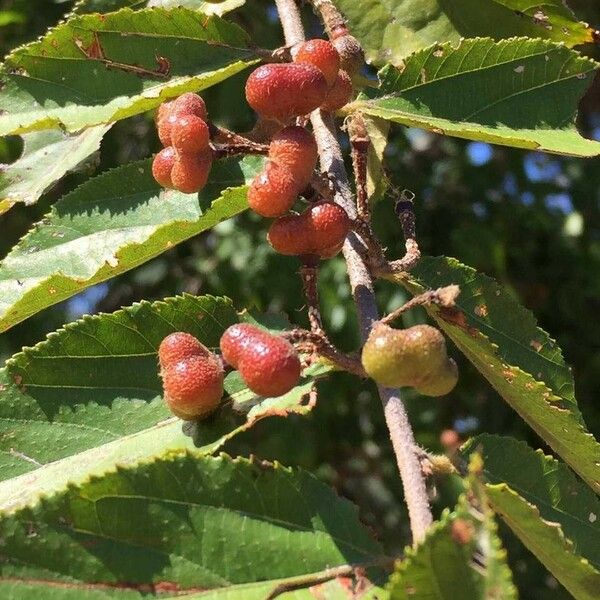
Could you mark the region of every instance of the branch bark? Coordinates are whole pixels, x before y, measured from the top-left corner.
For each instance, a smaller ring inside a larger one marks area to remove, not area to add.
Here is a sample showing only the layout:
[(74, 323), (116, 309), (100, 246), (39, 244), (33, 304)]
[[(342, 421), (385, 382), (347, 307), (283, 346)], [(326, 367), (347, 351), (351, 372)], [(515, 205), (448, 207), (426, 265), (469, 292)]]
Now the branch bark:
[[(413, 433), (399, 391), (379, 387), (379, 393), (402, 481), (409, 515), (414, 544), (420, 543), (433, 520), (429, 504), (425, 481), (421, 468)], [(336, 183), (336, 200), (353, 220), (357, 217), (356, 209), (333, 118), (317, 109), (310, 116), (319, 151), (321, 169), (331, 175)], [(373, 324), (379, 317), (371, 274), (361, 255), (360, 246), (364, 246), (357, 234), (353, 231), (344, 243), (343, 253), (347, 263), (349, 278), (356, 307), (363, 341), (367, 338)], [(294, 0), (275, 0), (284, 32), (286, 45), (292, 46), (305, 40), (304, 33), (298, 9)]]

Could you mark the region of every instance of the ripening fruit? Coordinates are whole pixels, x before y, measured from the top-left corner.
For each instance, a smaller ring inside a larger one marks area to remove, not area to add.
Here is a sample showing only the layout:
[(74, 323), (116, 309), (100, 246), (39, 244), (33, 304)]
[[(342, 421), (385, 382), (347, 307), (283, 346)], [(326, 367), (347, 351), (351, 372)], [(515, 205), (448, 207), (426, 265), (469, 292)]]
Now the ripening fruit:
[(204, 120), (194, 115), (178, 116), (171, 126), (171, 138), (173, 147), (180, 153), (185, 153), (189, 154), (205, 152), (209, 146), (210, 135), (208, 126)]
[(306, 187), (310, 181), (317, 163), (318, 151), (314, 137), (306, 128), (298, 126), (289, 126), (282, 129), (272, 137), (269, 148), (269, 159), (274, 163), (289, 170), (295, 178), (300, 192)]
[(300, 44), (294, 57), (294, 62), (298, 64), (309, 64), (318, 68), (323, 74), (327, 82), (328, 86), (332, 86), (336, 79), (340, 66), (340, 57), (338, 52), (331, 42), (321, 39), (313, 39)]
[(301, 364), (296, 350), (288, 341), (251, 324), (236, 324), (226, 330), (221, 340), (221, 348), (224, 360), (238, 369), (242, 378), (251, 390), (258, 395), (269, 397), (281, 396), (291, 390), (299, 381), (301, 370)]
[(268, 162), (264, 170), (253, 179), (248, 191), (248, 201), (250, 208), (263, 217), (276, 217), (288, 212), (295, 202), (299, 193), (298, 183), (289, 170), (276, 164)]
[(161, 369), (166, 369), (185, 359), (195, 356), (208, 356), (209, 350), (199, 340), (189, 333), (183, 332), (174, 332), (163, 339), (159, 347), (158, 354), (159, 362)]
[(174, 148), (169, 146), (161, 150), (155, 157), (152, 164), (152, 173), (155, 180), (164, 188), (172, 188), (173, 186), (171, 175), (176, 156)]
[(165, 146), (173, 145), (171, 135), (172, 127), (179, 117), (188, 116), (194, 116), (206, 121), (207, 117), (207, 112), (205, 104), (202, 98), (196, 94), (187, 92), (172, 101), (163, 103), (158, 110), (156, 120), (160, 141)]
[(328, 87), (325, 77), (321, 71), (312, 65), (304, 64), (288, 63), (284, 64), (268, 64), (258, 67), (249, 77), (246, 84), (246, 97), (250, 106), (263, 117), (276, 119), (280, 121), (287, 121), (291, 118), (308, 114), (321, 105), (327, 93)]
[(436, 396), (448, 393), (456, 383), (458, 375), (455, 362), (448, 358), (445, 339), (439, 330), (428, 325), (419, 325), (401, 330), (394, 329), (384, 324), (379, 323), (374, 326), (362, 352), (362, 362), (367, 374), (380, 384), (389, 387), (401, 387), (410, 386), (416, 388), (421, 394)]
[(163, 369), (162, 374), (165, 401), (174, 414), (185, 420), (193, 420), (204, 416), (213, 411), (218, 405), (223, 394), (223, 385), (224, 375), (221, 363), (217, 357), (210, 353), (204, 356), (192, 356)]
[(348, 103), (351, 99), (353, 90), (351, 78), (346, 71), (340, 70), (335, 81), (335, 82), (329, 91), (321, 107), (322, 110), (330, 112), (334, 112), (340, 109)]
[(241, 354), (246, 346), (257, 336), (261, 336), (267, 332), (254, 325), (246, 323), (238, 323), (229, 327), (222, 336), (220, 342), (220, 347), (223, 360), (233, 367), (237, 369)]
[(179, 153), (176, 156), (171, 174), (172, 184), (174, 188), (184, 193), (195, 193), (199, 191), (206, 185), (212, 164), (213, 155), (212, 151), (208, 150), (200, 154), (185, 154)]
[(286, 255), (314, 255), (323, 258), (330, 258), (339, 252), (351, 226), (351, 221), (343, 208), (332, 202), (322, 201), (309, 206), (301, 215), (287, 215), (276, 220), (271, 226), (268, 233), (268, 240), (271, 245), (278, 253)]
[(356, 38), (348, 33), (347, 29), (340, 29), (337, 36), (332, 42), (340, 56), (341, 69), (345, 70), (348, 74), (353, 75), (357, 73), (365, 64), (365, 58), (364, 53), (360, 44)]

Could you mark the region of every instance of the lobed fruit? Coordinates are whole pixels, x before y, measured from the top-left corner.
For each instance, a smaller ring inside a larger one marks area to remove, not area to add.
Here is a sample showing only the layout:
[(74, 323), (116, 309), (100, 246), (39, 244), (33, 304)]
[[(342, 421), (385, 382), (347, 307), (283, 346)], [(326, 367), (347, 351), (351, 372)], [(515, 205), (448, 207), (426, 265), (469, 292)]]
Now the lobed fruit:
[(314, 255), (323, 258), (329, 258), (339, 252), (351, 226), (351, 221), (343, 208), (333, 202), (321, 201), (312, 205), (303, 213), (299, 215), (287, 215), (276, 220), (271, 226), (268, 233), (268, 241), (275, 250), (281, 254), (288, 255)]
[(374, 326), (362, 351), (362, 363), (368, 375), (380, 384), (389, 387), (398, 387), (411, 386), (424, 395), (437, 396), (449, 393), (456, 384), (458, 377), (457, 365), (448, 357), (445, 339), (439, 330), (428, 325), (419, 325), (401, 330), (394, 329), (384, 324), (379, 323)]
[(340, 56), (341, 68), (351, 75), (355, 75), (365, 65), (365, 58), (364, 53), (360, 44), (356, 38), (348, 33), (348, 30), (344, 28), (339, 30), (336, 37), (332, 42)]
[(159, 139), (164, 146), (172, 146), (172, 127), (179, 117), (190, 116), (194, 116), (205, 121), (207, 120), (207, 113), (206, 106), (202, 98), (196, 94), (188, 92), (183, 94), (174, 100), (169, 102), (165, 102), (159, 107), (156, 120), (157, 124)]
[(236, 367), (250, 390), (259, 395), (269, 397), (278, 397), (290, 391), (297, 383), (300, 377), (301, 367), (298, 355), (294, 347), (286, 340), (250, 324), (236, 324), (227, 329), (221, 340), (221, 348), (224, 360)]
[(199, 340), (189, 333), (183, 332), (174, 332), (163, 339), (158, 350), (158, 356), (161, 369), (165, 369), (170, 367), (181, 361), (194, 356), (205, 356), (209, 355), (209, 350)]
[(334, 112), (340, 109), (350, 101), (353, 91), (352, 80), (346, 71), (340, 70), (334, 84), (328, 92), (326, 97), (321, 107), (322, 110), (330, 112)]
[(204, 356), (192, 356), (169, 366), (162, 371), (164, 394), (165, 401), (173, 413), (185, 420), (193, 420), (204, 416), (216, 409), (223, 394), (223, 385), (224, 375), (221, 363), (217, 357), (210, 353)]
[(321, 105), (324, 100), (328, 90), (327, 82), (322, 72), (312, 65), (291, 63), (292, 64), (268, 64), (258, 67), (249, 77), (246, 84), (246, 97), (250, 106), (263, 117), (275, 119), (285, 122), (291, 118), (308, 114)]
[(252, 181), (248, 191), (248, 201), (250, 208), (263, 217), (276, 217), (288, 212), (295, 202), (299, 193), (298, 183), (289, 170), (274, 163), (268, 162), (265, 169)]
[(204, 120), (194, 115), (189, 115), (185, 116), (177, 117), (170, 127), (172, 144), (177, 152), (190, 154), (195, 153), (201, 153), (207, 151), (209, 147), (210, 135), (208, 126)]
[(171, 176), (176, 157), (176, 153), (174, 147), (168, 146), (160, 151), (154, 158), (152, 165), (152, 173), (155, 180), (164, 188), (172, 188), (173, 184)]
[(211, 149), (199, 154), (189, 154), (177, 153), (171, 173), (172, 186), (176, 189), (184, 193), (195, 193), (199, 191), (206, 185), (212, 164), (213, 157)]
[(314, 137), (306, 128), (298, 126), (289, 126), (282, 129), (272, 137), (269, 148), (269, 157), (270, 161), (289, 170), (296, 180), (299, 192), (305, 188), (311, 180), (318, 158), (318, 149)]
[(336, 79), (340, 66), (340, 56), (338, 52), (331, 42), (321, 39), (313, 39), (300, 44), (294, 57), (294, 62), (298, 64), (309, 64), (319, 69), (324, 75), (327, 82), (328, 86), (332, 86)]

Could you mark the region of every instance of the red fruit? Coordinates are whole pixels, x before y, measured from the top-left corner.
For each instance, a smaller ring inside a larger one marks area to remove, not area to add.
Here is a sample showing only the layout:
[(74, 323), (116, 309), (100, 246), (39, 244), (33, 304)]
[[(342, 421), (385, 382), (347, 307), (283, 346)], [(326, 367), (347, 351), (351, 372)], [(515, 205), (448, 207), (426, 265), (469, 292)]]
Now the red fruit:
[(210, 150), (200, 154), (177, 154), (171, 174), (172, 183), (174, 188), (184, 193), (195, 193), (199, 191), (206, 185), (212, 164), (213, 155)]
[(306, 64), (310, 64), (322, 71), (329, 86), (333, 85), (340, 67), (340, 56), (333, 44), (328, 41), (321, 39), (313, 39), (301, 44), (298, 49), (294, 58), (294, 63)]
[(203, 416), (213, 411), (218, 405), (223, 393), (223, 383), (224, 375), (221, 363), (214, 355), (210, 354), (204, 356), (194, 356), (178, 362), (165, 369), (162, 374), (165, 400), (171, 410), (179, 417), (188, 420), (192, 420)]
[(159, 362), (161, 369), (166, 369), (183, 360), (195, 356), (207, 356), (209, 351), (199, 340), (190, 334), (185, 332), (175, 332), (165, 337), (160, 344), (158, 352)]
[(251, 107), (264, 117), (285, 121), (293, 117), (305, 115), (320, 106), (324, 100), (327, 93), (328, 87), (325, 77), (321, 71), (312, 65), (290, 63), (286, 64), (268, 64), (258, 67), (249, 77), (246, 84), (246, 98)]
[(248, 201), (250, 208), (263, 217), (275, 217), (280, 216), (288, 212), (295, 202), (300, 191), (296, 180), (288, 169), (269, 162), (266, 167), (252, 182), (248, 191)]
[(340, 109), (348, 103), (351, 99), (353, 90), (351, 78), (345, 71), (340, 70), (334, 84), (328, 93), (325, 100), (321, 106), (322, 111), (334, 112)]
[(172, 101), (163, 103), (158, 110), (156, 119), (160, 141), (164, 146), (168, 146), (172, 145), (171, 130), (178, 117), (187, 116), (195, 116), (205, 121), (207, 120), (207, 112), (205, 104), (202, 98), (196, 94), (192, 93), (185, 93)]
[(237, 368), (242, 353), (247, 346), (256, 339), (271, 334), (254, 325), (246, 323), (239, 323), (231, 326), (225, 331), (220, 340), (220, 347), (223, 359), (232, 367)]
[(249, 342), (241, 351), (238, 363), (238, 371), (250, 390), (259, 395), (269, 397), (278, 397), (290, 391), (299, 381), (301, 370), (301, 364), (295, 348), (285, 339), (268, 334), (263, 334)]
[(155, 180), (164, 188), (172, 188), (173, 186), (171, 174), (176, 157), (176, 154), (174, 148), (169, 146), (160, 151), (154, 158), (152, 165), (152, 173)]
[(177, 117), (175, 121), (171, 126), (171, 137), (173, 147), (180, 153), (200, 153), (206, 151), (209, 146), (210, 135), (208, 125), (200, 118), (194, 115), (186, 115), (188, 116)]
[(339, 252), (350, 229), (351, 223), (347, 214), (343, 208), (332, 202), (322, 201), (310, 206), (303, 214), (284, 216), (276, 220), (271, 226), (268, 233), (268, 241), (275, 250), (281, 254), (288, 255), (315, 255), (321, 258), (330, 258)]
[(269, 157), (273, 163), (285, 168), (292, 173), (297, 182), (300, 191), (306, 187), (310, 181), (317, 163), (318, 155), (317, 145), (313, 136), (307, 129), (297, 126), (289, 126), (282, 129), (273, 136), (269, 148)]

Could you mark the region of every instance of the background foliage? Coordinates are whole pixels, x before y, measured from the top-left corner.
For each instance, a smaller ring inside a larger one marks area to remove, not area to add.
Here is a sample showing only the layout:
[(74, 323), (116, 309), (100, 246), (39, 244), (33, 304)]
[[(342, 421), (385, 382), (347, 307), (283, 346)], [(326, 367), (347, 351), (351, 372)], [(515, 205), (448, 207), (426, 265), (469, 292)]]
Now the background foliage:
[[(418, 233), (424, 254), (451, 256), (495, 278), (536, 315), (540, 325), (557, 339), (568, 364), (573, 365), (579, 407), (592, 433), (600, 436), (600, 408), (597, 399), (600, 388), (600, 321), (600, 171), (597, 160), (582, 160), (453, 139), (420, 130), (393, 127), (385, 158), (385, 175), (391, 188), (408, 188), (416, 194)], [(2, 360), (84, 313), (111, 312), (137, 301), (161, 299), (181, 292), (230, 296), (237, 306), (252, 306), (261, 311), (285, 311), (292, 321), (306, 324), (298, 300), (301, 296), (300, 282), (289, 258), (275, 255), (264, 242), (265, 223), (247, 212), (185, 242), (136, 269), (48, 309), (0, 336), (0, 356)], [(355, 379), (337, 374), (321, 384), (319, 405), (309, 418), (266, 420), (225, 446), (229, 454), (254, 455), (308, 468), (359, 505), (363, 522), (376, 530), (387, 551), (399, 551), (408, 537), (407, 517), (378, 399), (368, 383), (357, 393)], [(451, 427), (466, 437), (482, 432), (514, 436), (537, 448), (545, 446), (465, 360), (461, 360), (461, 384), (448, 401), (408, 397), (408, 405), (419, 442), (433, 450), (440, 450), (439, 434)], [(54, 201), (84, 181), (92, 171), (101, 172), (134, 160), (143, 160), (160, 148), (150, 112), (115, 124), (103, 138), (98, 152), (42, 195), (36, 206), (18, 205), (0, 217), (0, 255), (4, 256), (29, 228), (47, 212)], [(4, 0), (0, 1), (0, 50), (3, 54), (43, 33), (73, 7), (71, 2)], [(320, 282), (324, 318), (336, 342), (345, 349), (357, 347), (356, 326), (343, 263), (339, 258), (324, 265)], [(570, 596), (502, 525), (501, 531), (516, 582), (524, 598), (559, 600)], [(239, 132), (251, 128), (254, 117), (242, 99), (245, 74), (233, 77), (204, 93), (212, 120)], [(279, 46), (282, 35), (271, 2), (254, 1), (229, 15), (265, 47)], [(581, 103), (578, 123), (586, 137), (600, 139), (600, 81), (598, 77)], [(374, 226), (393, 256), (401, 253), (402, 243), (390, 203), (383, 200), (376, 204)], [(398, 287), (382, 281), (378, 290), (382, 310), (396, 308), (406, 297)], [(600, 27), (600, 8), (579, 0), (568, 2), (581, 18)], [(9, 163), (20, 154), (22, 141), (17, 138), (0, 139), (0, 163)], [(449, 485), (439, 485), (434, 509), (452, 503), (457, 491)], [(309, 11), (305, 14), (308, 31), (320, 31)], [(411, 310), (407, 325), (426, 318)], [(585, 47), (591, 57), (598, 53), (592, 45)], [(404, 531), (406, 538), (397, 539), (398, 527)], [(573, 36), (585, 36), (585, 32), (574, 30)]]

